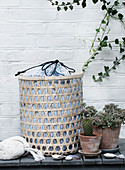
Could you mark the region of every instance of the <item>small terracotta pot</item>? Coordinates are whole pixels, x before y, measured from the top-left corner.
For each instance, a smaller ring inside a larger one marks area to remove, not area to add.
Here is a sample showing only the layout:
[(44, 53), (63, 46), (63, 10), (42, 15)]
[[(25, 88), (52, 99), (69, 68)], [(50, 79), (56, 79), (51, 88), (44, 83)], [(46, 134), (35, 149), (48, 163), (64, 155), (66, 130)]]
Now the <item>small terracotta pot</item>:
[(87, 153), (94, 153), (98, 152), (99, 147), (102, 134), (97, 132), (95, 132), (94, 131), (93, 136), (84, 136), (84, 133), (81, 133), (79, 134), (80, 142), (82, 148), (82, 152)]
[(93, 130), (96, 132), (98, 132), (102, 133), (102, 136), (100, 145), (100, 149), (115, 149), (117, 147), (118, 143), (119, 135), (121, 126), (119, 127), (114, 128), (116, 129), (112, 129), (109, 127), (105, 127), (104, 129), (96, 127), (95, 125), (93, 128)]

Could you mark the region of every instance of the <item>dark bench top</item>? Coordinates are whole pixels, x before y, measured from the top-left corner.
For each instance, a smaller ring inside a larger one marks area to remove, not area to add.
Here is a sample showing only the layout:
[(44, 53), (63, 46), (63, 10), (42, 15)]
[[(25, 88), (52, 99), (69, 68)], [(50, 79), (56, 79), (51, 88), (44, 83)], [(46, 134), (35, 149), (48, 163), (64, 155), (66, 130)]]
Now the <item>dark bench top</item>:
[[(70, 168), (75, 169), (88, 169), (89, 167), (89, 170), (94, 169), (94, 170), (99, 169), (105, 169), (106, 167), (110, 170), (110, 168), (113, 169), (123, 169), (125, 170), (125, 160), (123, 159), (116, 159), (118, 158), (110, 159), (105, 159), (102, 153), (99, 157), (91, 158), (86, 158), (82, 157), (79, 153), (76, 154), (81, 157), (79, 158), (81, 159), (74, 159), (70, 161), (66, 161), (65, 159), (61, 160), (53, 160), (53, 158), (51, 157), (46, 157), (46, 159), (41, 162), (35, 162), (32, 156), (30, 155), (28, 155), (19, 159), (4, 161), (0, 160), (0, 170), (3, 169), (10, 169), (14, 170), (17, 169), (21, 169), (25, 170), (30, 169), (30, 170), (35, 169), (56, 169), (60, 170), (65, 168), (65, 170)], [(120, 150), (117, 154), (121, 153), (121, 154), (125, 155), (125, 139), (120, 139), (119, 142)]]

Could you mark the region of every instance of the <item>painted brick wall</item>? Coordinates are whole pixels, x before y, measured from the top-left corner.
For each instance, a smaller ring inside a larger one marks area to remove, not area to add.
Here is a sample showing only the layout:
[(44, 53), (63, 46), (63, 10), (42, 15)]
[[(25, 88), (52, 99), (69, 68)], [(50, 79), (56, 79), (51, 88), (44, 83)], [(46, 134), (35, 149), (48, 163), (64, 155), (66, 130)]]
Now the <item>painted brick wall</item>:
[[(78, 71), (82, 71), (82, 66), (89, 56), (89, 49), (93, 38), (95, 34), (95, 29), (99, 24), (100, 19), (103, 17), (103, 12), (99, 11), (100, 4), (93, 6), (89, 1), (88, 7), (84, 10), (79, 7), (72, 11), (63, 11), (57, 12), (55, 7), (52, 7), (50, 3), (46, 0), (0, 0), (0, 81), (0, 127), (1, 131), (0, 136), (0, 140), (16, 135), (20, 135), (19, 114), (19, 109), (18, 78), (13, 75), (18, 71), (49, 60), (59, 59), (60, 60), (69, 66), (74, 68)], [(103, 66), (108, 63), (112, 65), (111, 59), (118, 55), (117, 48), (112, 51), (106, 50), (98, 56), (98, 58), (95, 62), (91, 64), (84, 75), (84, 100), (89, 105), (93, 104), (96, 108), (100, 109), (107, 103), (113, 102), (118, 104), (120, 106), (125, 108), (125, 61), (120, 65), (117, 70), (111, 73), (111, 78), (105, 79), (103, 83), (94, 83), (91, 77), (93, 73), (97, 74), (98, 72), (103, 70)], [(112, 31), (110, 35), (111, 37), (125, 35), (124, 29), (121, 24), (114, 20), (111, 27)], [(124, 126), (120, 136), (125, 138)]]

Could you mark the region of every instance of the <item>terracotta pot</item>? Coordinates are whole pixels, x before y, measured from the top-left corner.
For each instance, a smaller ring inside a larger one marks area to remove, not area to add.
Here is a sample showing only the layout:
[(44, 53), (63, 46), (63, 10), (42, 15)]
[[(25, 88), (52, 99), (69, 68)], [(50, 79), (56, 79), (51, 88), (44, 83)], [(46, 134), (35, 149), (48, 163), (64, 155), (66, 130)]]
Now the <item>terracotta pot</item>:
[(118, 143), (119, 136), (121, 125), (120, 127), (116, 127), (116, 128), (112, 130), (110, 127), (105, 127), (104, 129), (96, 127), (95, 125), (93, 128), (94, 132), (98, 132), (102, 133), (101, 143), (100, 144), (100, 149), (115, 149), (117, 147)]
[(94, 153), (98, 152), (99, 147), (102, 134), (97, 132), (95, 132), (94, 131), (93, 136), (84, 136), (84, 134), (82, 133), (79, 134), (80, 142), (82, 148), (82, 152), (87, 153)]

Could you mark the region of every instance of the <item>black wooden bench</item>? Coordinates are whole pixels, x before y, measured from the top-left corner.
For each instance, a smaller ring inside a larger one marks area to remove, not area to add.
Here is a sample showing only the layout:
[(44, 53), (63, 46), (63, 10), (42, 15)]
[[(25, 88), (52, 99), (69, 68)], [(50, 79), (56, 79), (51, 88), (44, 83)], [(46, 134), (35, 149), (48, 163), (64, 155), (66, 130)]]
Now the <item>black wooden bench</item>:
[[(74, 159), (70, 161), (66, 161), (65, 159), (61, 160), (53, 160), (53, 158), (51, 157), (46, 157), (46, 159), (41, 162), (35, 162), (32, 156), (30, 155), (28, 155), (19, 159), (7, 161), (4, 161), (0, 160), (0, 170), (4, 169), (5, 170), (29, 170), (27, 169), (34, 170), (38, 169), (47, 170), (51, 169), (54, 170), (70, 170), (68, 169), (76, 170), (80, 169), (87, 170), (92, 170), (90, 169), (97, 170), (104, 170), (107, 168), (108, 170), (115, 169), (121, 170), (125, 170), (125, 160), (123, 159), (116, 159), (118, 158), (110, 159), (105, 159), (102, 153), (99, 157), (91, 158), (83, 158), (78, 152), (77, 156), (78, 154), (80, 157), (80, 159)], [(120, 149), (119, 153), (115, 153), (117, 154), (121, 153), (121, 154), (125, 155), (125, 139), (120, 139), (119, 142)]]

